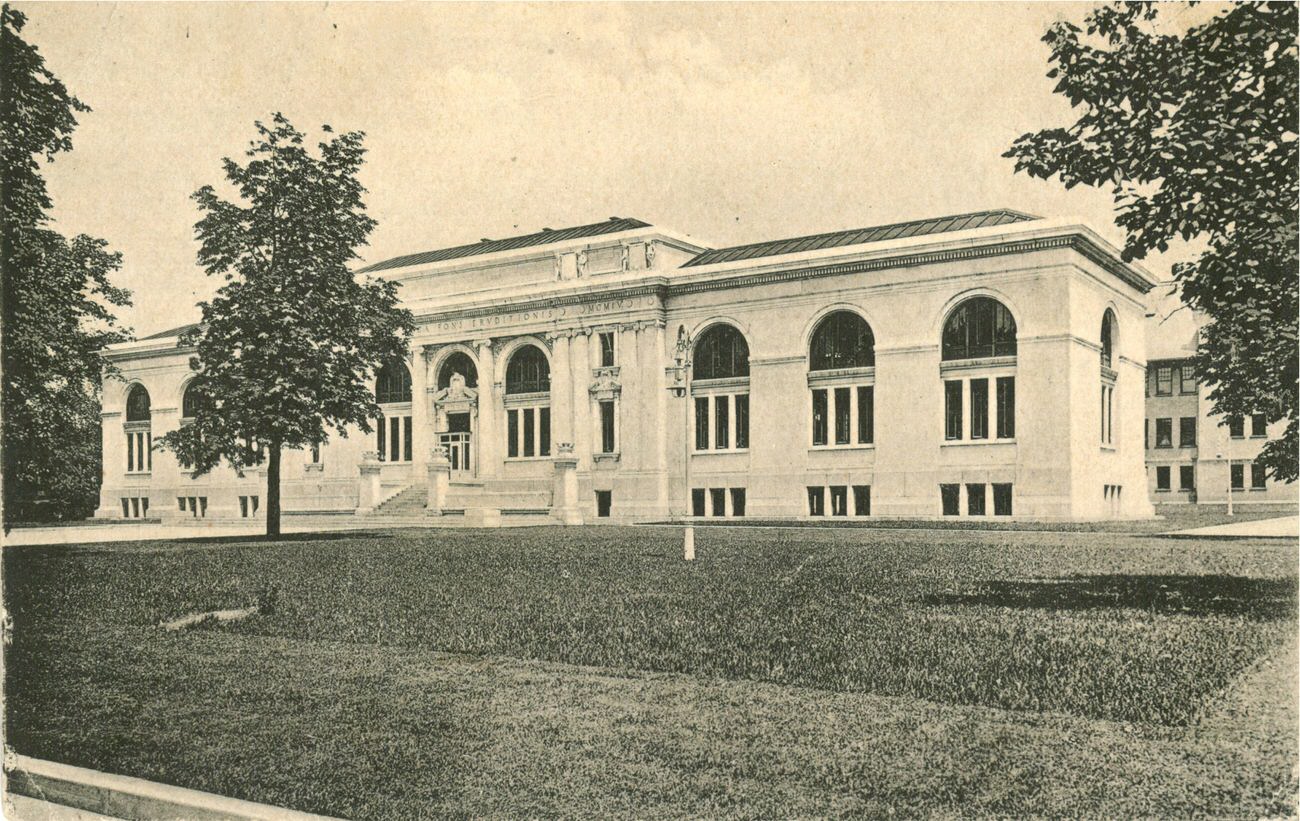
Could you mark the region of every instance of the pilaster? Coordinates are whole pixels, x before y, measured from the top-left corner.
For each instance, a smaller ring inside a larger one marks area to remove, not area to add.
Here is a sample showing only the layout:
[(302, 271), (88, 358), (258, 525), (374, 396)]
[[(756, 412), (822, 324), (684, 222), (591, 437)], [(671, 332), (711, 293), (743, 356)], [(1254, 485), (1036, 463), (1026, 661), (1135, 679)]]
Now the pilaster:
[(477, 441), (478, 472), (479, 478), (490, 478), (498, 475), (500, 462), (500, 446), (497, 421), (502, 418), (498, 405), (502, 391), (496, 382), (495, 358), (491, 338), (474, 342), (478, 355), (478, 402), (477, 429), (474, 436)]
[(564, 331), (549, 334), (548, 338), (552, 343), (551, 396), (551, 440), (556, 445), (573, 442), (573, 404), (574, 392), (572, 386), (574, 379), (571, 357), (571, 332)]
[(588, 392), (591, 380), (590, 329), (583, 329), (575, 334), (572, 345), (571, 356), (575, 378), (572, 385), (574, 420), (574, 432), (573, 437), (574, 455), (578, 460), (578, 470), (590, 470), (592, 463), (591, 459), (593, 436), (591, 413), (591, 400)]

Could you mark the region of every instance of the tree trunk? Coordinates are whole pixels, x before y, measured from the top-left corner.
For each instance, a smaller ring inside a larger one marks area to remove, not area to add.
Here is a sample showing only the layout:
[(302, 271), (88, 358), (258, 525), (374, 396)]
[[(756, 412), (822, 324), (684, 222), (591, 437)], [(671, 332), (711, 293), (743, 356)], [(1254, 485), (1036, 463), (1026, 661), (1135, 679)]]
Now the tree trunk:
[(281, 531), (280, 465), (281, 461), (281, 446), (277, 441), (270, 444), (268, 458), (267, 477), (266, 535), (271, 538), (279, 538)]

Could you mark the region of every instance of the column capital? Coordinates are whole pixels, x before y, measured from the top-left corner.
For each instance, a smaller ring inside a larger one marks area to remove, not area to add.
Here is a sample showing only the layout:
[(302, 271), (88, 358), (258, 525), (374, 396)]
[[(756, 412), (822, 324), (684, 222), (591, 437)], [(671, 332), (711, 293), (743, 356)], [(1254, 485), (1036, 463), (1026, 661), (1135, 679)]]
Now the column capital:
[(481, 354), (486, 347), (490, 352), (494, 341), (492, 338), (485, 338), (472, 341), (473, 345)]
[(420, 346), (420, 354), (426, 365), (430, 363), (441, 346), (442, 345), (432, 344), (424, 344)]

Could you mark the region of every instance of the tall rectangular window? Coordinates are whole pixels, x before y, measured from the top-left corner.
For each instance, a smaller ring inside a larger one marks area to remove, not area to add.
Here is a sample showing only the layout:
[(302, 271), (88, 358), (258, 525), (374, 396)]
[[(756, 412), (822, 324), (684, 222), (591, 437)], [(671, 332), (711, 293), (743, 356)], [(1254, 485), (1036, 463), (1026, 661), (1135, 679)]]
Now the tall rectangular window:
[(507, 411), (507, 453), (508, 457), (515, 458), (519, 456), (519, 411), (516, 409), (511, 409)]
[(612, 491), (608, 490), (595, 490), (596, 499), (597, 517), (605, 518), (610, 516), (612, 501)]
[(1184, 394), (1194, 394), (1197, 390), (1197, 385), (1194, 368), (1189, 364), (1184, 364), (1181, 369), (1180, 392)]
[(730, 493), (732, 513), (732, 517), (743, 517), (745, 514), (746, 488), (731, 488)]
[(851, 390), (847, 387), (839, 387), (834, 389), (835, 415), (835, 444), (849, 444), (851, 440)]
[(735, 447), (739, 449), (747, 449), (749, 445), (749, 394), (738, 394), (734, 396), (735, 406)]
[(1191, 491), (1195, 489), (1195, 469), (1193, 465), (1181, 465), (1179, 468), (1180, 484), (1180, 490), (1185, 491)]
[(967, 493), (968, 515), (973, 516), (983, 516), (986, 512), (986, 485), (981, 483), (972, 483), (966, 485)]
[(613, 453), (615, 449), (615, 403), (611, 400), (599, 401), (601, 429), (601, 453)]
[(958, 381), (945, 381), (945, 440), (960, 440), (962, 436), (962, 383)]
[(1168, 465), (1156, 466), (1156, 489), (1159, 491), (1169, 491), (1171, 486), (1171, 469)]
[(410, 416), (405, 416), (403, 422), (404, 422), (403, 433), (403, 459), (408, 462), (412, 461), (413, 457), (413, 445), (412, 441), (413, 425), (413, 418)]
[(388, 420), (389, 424), (389, 433), (390, 461), (395, 462), (400, 461), (401, 454), (400, 445), (400, 428), (401, 420), (397, 417), (393, 417)]
[(1239, 490), (1244, 489), (1244, 465), (1240, 463), (1234, 463), (1230, 465), (1230, 482), (1232, 490)]
[(873, 386), (859, 386), (857, 390), (858, 416), (857, 440), (860, 445), (874, 442), (874, 391)]
[(808, 511), (810, 516), (823, 516), (825, 512), (824, 509), (824, 488), (819, 486), (815, 487), (807, 486), (808, 504)]
[(730, 411), (729, 395), (714, 396), (715, 402), (714, 408), (715, 418), (714, 426), (715, 432), (714, 449), (726, 449), (730, 447)]
[(955, 484), (941, 484), (940, 487), (942, 510), (943, 516), (955, 516), (959, 515), (959, 501), (960, 492), (959, 485)]
[(522, 413), (523, 438), (522, 453), (523, 457), (533, 457), (536, 453), (536, 431), (535, 426), (536, 416), (536, 412), (534, 408), (523, 408)]
[(710, 488), (709, 491), (711, 510), (711, 515), (715, 517), (724, 517), (726, 514), (726, 488)]
[(996, 397), (998, 418), (997, 423), (997, 439), (1015, 439), (1015, 376), (997, 377), (996, 384)]
[(1258, 462), (1251, 462), (1251, 485), (1252, 489), (1265, 489), (1266, 485), (1266, 473), (1265, 464)]
[(380, 417), (377, 424), (377, 456), (380, 461), (387, 461), (387, 433), (387, 419)]
[(135, 453), (135, 449), (134, 434), (127, 434), (127, 472), (134, 472), (135, 468), (135, 461), (134, 457)]
[[(143, 433), (145, 451), (146, 465), (146, 469), (151, 471), (152, 467), (152, 437), (151, 432)], [(147, 499), (144, 503), (147, 509)]]
[(695, 449), (699, 451), (709, 450), (709, 397), (695, 397)]
[(854, 509), (854, 516), (868, 516), (871, 512), (871, 489), (869, 485), (853, 485)]
[(1173, 379), (1171, 367), (1161, 367), (1157, 369), (1156, 382), (1156, 395), (1161, 396), (1172, 395), (1172, 389)]
[(1228, 420), (1229, 433), (1231, 438), (1244, 438), (1244, 421), (1243, 417), (1237, 416), (1230, 416)]
[(1172, 441), (1172, 418), (1156, 418), (1156, 448), (1170, 448), (1173, 446)]
[(544, 456), (549, 456), (551, 452), (550, 406), (543, 406), (538, 409), (539, 427), (538, 435), (539, 439), (539, 455)]
[(1012, 515), (1012, 485), (1009, 483), (994, 483), (992, 486), (993, 497), (994, 515), (999, 516), (1008, 516)]
[(1179, 446), (1183, 448), (1196, 447), (1196, 417), (1180, 417), (1179, 424)]
[(706, 497), (704, 488), (694, 488), (691, 495), (692, 501), (692, 515), (698, 517), (702, 517), (706, 515), (705, 511)]
[(980, 378), (969, 381), (971, 439), (988, 439), (988, 379)]
[(1252, 414), (1251, 421), (1251, 437), (1265, 437), (1267, 434), (1267, 420), (1265, 414), (1258, 413)]
[(603, 367), (611, 367), (615, 365), (615, 336), (613, 332), (603, 332), (599, 334), (601, 365)]
[(831, 512), (833, 516), (848, 516), (848, 490), (847, 486), (831, 486), (830, 489)]
[(812, 392), (812, 410), (813, 446), (819, 446), (828, 444), (828, 398), (827, 391), (823, 389), (817, 389)]

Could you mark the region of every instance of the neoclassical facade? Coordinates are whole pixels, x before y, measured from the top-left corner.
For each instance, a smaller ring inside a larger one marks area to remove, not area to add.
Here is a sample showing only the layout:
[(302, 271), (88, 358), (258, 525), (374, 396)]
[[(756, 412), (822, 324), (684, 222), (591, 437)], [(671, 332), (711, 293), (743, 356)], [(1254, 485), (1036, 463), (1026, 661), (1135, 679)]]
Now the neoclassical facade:
[[(538, 522), (650, 521), (686, 517), (828, 519), (856, 517), (1086, 519), (1151, 515), (1144, 464), (1145, 298), (1154, 281), (1083, 224), (991, 211), (719, 249), (636, 220), (622, 219), (399, 257), (363, 270), (395, 281), (418, 322), (408, 360), (381, 363), (374, 386), (382, 414), (368, 435), (358, 431), (313, 450), (284, 454), (284, 511), (484, 525)], [(193, 412), (186, 398), (189, 351), (178, 347), (179, 329), (108, 350), (124, 379), (106, 384), (103, 420), (104, 470), (100, 517), (250, 518), (261, 515), (265, 477), (223, 469), (195, 478), (151, 444)]]

